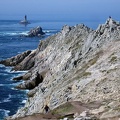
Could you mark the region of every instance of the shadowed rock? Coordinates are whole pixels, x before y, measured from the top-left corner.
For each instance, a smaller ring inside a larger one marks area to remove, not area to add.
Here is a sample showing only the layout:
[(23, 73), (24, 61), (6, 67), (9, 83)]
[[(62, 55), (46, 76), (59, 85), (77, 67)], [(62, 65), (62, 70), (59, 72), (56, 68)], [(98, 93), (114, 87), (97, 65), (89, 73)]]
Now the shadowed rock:
[(27, 70), (31, 69), (34, 65), (35, 64), (34, 57), (35, 59), (36, 50), (34, 50), (28, 55), (29, 56), (25, 58), (25, 59), (15, 66), (14, 67), (12, 70)]
[(19, 76), (12, 79), (18, 81), (23, 79), (23, 76)]
[(42, 30), (42, 29), (39, 25), (38, 27), (34, 28), (29, 31), (27, 35), (24, 36), (26, 37), (40, 37), (45, 34)]
[(30, 49), (29, 51), (23, 52), (23, 53), (11, 58), (4, 60), (0, 61), (0, 64), (3, 64), (7, 66), (16, 66), (17, 65), (25, 59), (31, 52)]
[(26, 82), (18, 85), (17, 87), (16, 85), (16, 88), (21, 89), (29, 89), (29, 90), (33, 89), (41, 83), (43, 82), (43, 78), (38, 72), (36, 76), (33, 80), (31, 80)]
[(21, 76), (19, 76), (12, 79), (15, 80), (17, 81), (20, 80), (29, 80), (31, 76), (31, 73), (27, 72), (27, 73)]

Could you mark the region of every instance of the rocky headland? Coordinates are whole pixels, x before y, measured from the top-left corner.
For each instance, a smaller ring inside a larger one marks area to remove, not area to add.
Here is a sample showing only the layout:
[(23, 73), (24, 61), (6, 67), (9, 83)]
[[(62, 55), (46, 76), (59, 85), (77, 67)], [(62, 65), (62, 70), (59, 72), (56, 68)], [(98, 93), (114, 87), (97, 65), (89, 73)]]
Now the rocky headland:
[(38, 48), (32, 51), (28, 51), (14, 57), (4, 60), (0, 61), (0, 64), (3, 64), (13, 66), (13, 70), (29, 70), (25, 75), (15, 78), (14, 80), (24, 80), (25, 82), (15, 87), (22, 89), (29, 89), (28, 95), (28, 99), (24, 107), (18, 110), (16, 114), (6, 119), (11, 120), (27, 120), (50, 119), (62, 119), (66, 120), (70, 118), (76, 120), (94, 120), (99, 119), (103, 120), (107, 119), (112, 120), (118, 120), (120, 117), (120, 23), (116, 21), (111, 18), (108, 18), (105, 24), (100, 25), (96, 30), (93, 30), (83, 24), (77, 25), (72, 27), (65, 25), (60, 32), (53, 35), (44, 40), (40, 41)]

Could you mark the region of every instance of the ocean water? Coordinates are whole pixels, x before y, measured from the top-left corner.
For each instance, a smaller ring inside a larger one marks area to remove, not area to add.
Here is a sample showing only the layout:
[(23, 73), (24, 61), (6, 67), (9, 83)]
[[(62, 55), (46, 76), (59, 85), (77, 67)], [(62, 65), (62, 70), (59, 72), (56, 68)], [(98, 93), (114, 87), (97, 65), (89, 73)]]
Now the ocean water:
[[(67, 24), (73, 26), (80, 23), (84, 23), (90, 27), (92, 27), (94, 30), (100, 22), (98, 21), (93, 21), (89, 22), (85, 21), (86, 22), (80, 21), (38, 21), (32, 20), (34, 21), (29, 21), (32, 23), (26, 26), (22, 25), (20, 25), (18, 20), (0, 20), (0, 60), (6, 59), (21, 53), (27, 50), (31, 50), (37, 48), (38, 45), (40, 40), (45, 38), (55, 33), (59, 32), (63, 25)], [(26, 92), (28, 91), (22, 90), (18, 90), (14, 88), (14, 87), (22, 81), (17, 82), (12, 80), (15, 77), (24, 74), (25, 71), (19, 71), (15, 72), (10, 70), (12, 69), (11, 67), (7, 67), (3, 65), (0, 65), (0, 120), (3, 120), (5, 116), (6, 117), (15, 114), (20, 107), (24, 106), (25, 102), (27, 99)], [(44, 32), (46, 32), (46, 33), (43, 38), (33, 37), (35, 38), (19, 37), (22, 35), (27, 34), (27, 33), (31, 28), (39, 26), (41, 26), (42, 27)]]

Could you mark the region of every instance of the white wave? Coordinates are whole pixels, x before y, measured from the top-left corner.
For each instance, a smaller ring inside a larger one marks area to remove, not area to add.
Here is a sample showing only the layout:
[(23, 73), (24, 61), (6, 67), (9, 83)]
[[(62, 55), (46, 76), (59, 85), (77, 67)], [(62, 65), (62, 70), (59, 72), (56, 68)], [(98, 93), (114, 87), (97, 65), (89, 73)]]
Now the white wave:
[(3, 102), (10, 102), (12, 100), (10, 100), (12, 96), (13, 95), (9, 94), (7, 99), (3, 100)]
[(0, 35), (5, 36), (7, 35), (10, 36), (23, 35), (27, 35), (27, 34), (29, 31), (22, 32), (18, 31), (14, 32), (0, 32)]
[(0, 75), (5, 76), (9, 75), (5, 73), (0, 73)]
[(0, 113), (3, 113), (5, 117), (9, 116), (10, 111), (9, 110), (1, 109), (0, 108)]
[[(18, 82), (14, 83), (8, 85), (12, 86), (17, 86), (18, 84)], [(13, 89), (12, 87), (11, 89)]]
[(51, 33), (50, 32), (48, 29), (47, 31), (43, 31), (43, 32), (47, 33)]
[(5, 67), (5, 65), (1, 64), (0, 63), (0, 67)]
[(12, 101), (8, 99), (7, 99), (5, 100), (4, 100), (0, 103), (4, 103)]
[(30, 91), (29, 90), (25, 90), (26, 93)]
[(8, 85), (12, 86), (11, 89), (14, 90), (19, 90), (15, 88), (14, 87), (16, 86), (25, 82), (26, 81), (20, 80), (22, 81), (18, 81), (15, 83), (10, 84)]
[(50, 35), (50, 33), (46, 33), (46, 35)]
[(21, 54), (23, 52), (18, 52), (16, 53)]
[(27, 71), (18, 71), (12, 70), (14, 71), (10, 71), (10, 73), (25, 73), (29, 71), (25, 70)]
[(46, 30), (43, 32), (49, 32), (47, 33), (52, 32), (57, 32), (59, 30), (55, 30), (51, 29), (52, 30)]
[(8, 110), (4, 110), (5, 114), (5, 117), (9, 116), (10, 111)]
[(18, 35), (18, 33), (6, 33), (6, 35), (12, 35), (10, 36)]
[(1, 32), (0, 35), (4, 36), (8, 35), (9, 36), (14, 36), (19, 34), (16, 32)]
[(27, 31), (19, 33), (19, 35), (28, 35), (28, 32), (30, 31)]
[(23, 100), (22, 103), (26, 103), (27, 100)]
[(12, 94), (9, 94), (7, 99), (5, 99), (1, 101), (0, 102), (1, 103), (10, 102), (12, 100), (10, 100), (12, 96), (10, 95)]
[(0, 86), (4, 86), (4, 84), (0, 84)]
[(5, 72), (10, 73), (11, 73), (11, 71), (12, 67), (6, 67)]
[(13, 87), (10, 89), (15, 90), (19, 90), (17, 88)]

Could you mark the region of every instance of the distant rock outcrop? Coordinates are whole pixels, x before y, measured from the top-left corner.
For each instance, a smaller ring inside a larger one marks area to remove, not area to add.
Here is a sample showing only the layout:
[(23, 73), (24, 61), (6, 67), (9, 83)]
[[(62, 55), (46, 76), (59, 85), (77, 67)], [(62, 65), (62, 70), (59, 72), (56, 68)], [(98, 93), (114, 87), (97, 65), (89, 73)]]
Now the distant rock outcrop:
[[(82, 103), (85, 105), (81, 107), (85, 108), (88, 103), (89, 105), (88, 110), (92, 116), (87, 115), (82, 113), (84, 111), (79, 111), (78, 115), (76, 118), (81, 119), (84, 117), (90, 117), (97, 116), (98, 119), (104, 119), (109, 118), (111, 120), (120, 116), (120, 54), (120, 24), (111, 18), (108, 18), (105, 24), (100, 25), (96, 30), (93, 30), (83, 24), (78, 25), (71, 27), (66, 25), (60, 32), (47, 38), (45, 41), (41, 41), (37, 49), (31, 52), (23, 59), (17, 64), (13, 62), (19, 57), (13, 57), (14, 61), (10, 59), (6, 60), (0, 63), (7, 65), (13, 65), (15, 70), (28, 70), (29, 75), (29, 79), (20, 85), (18, 87), (26, 89), (31, 89), (28, 94), (29, 97), (27, 102), (23, 108), (19, 109), (17, 113), (9, 118), (9, 120), (27, 116), (36, 113), (41, 113), (43, 116), (45, 106), (48, 106), (50, 110), (54, 113), (58, 113), (62, 111), (62, 116), (66, 112), (68, 116), (73, 116), (76, 112), (68, 105), (69, 101), (73, 106), (74, 101), (79, 101), (80, 103), (74, 103), (75, 108), (79, 110), (81, 108), (78, 108), (79, 104)], [(64, 108), (57, 107), (65, 104)], [(96, 103), (101, 103), (96, 108)], [(24, 78), (24, 74), (22, 78)]]
[(39, 25), (38, 27), (31, 29), (30, 32), (29, 31), (27, 35), (24, 36), (29, 37), (40, 37), (45, 34), (42, 30), (42, 29)]

